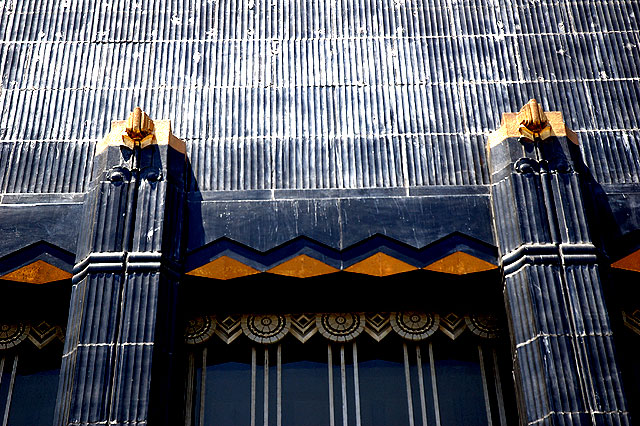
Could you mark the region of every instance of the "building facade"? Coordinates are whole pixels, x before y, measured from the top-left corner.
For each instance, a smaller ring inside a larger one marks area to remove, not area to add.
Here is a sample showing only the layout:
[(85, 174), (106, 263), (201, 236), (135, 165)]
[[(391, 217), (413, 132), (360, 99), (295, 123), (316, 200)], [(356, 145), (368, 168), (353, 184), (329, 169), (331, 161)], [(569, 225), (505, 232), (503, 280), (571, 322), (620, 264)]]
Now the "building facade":
[(0, 418), (4, 425), (178, 425), (630, 425), (640, 406), (640, 294), (636, 285), (640, 270), (640, 33), (636, 0), (597, 1), (295, 1), (7, 1), (0, 2), (0, 278)]

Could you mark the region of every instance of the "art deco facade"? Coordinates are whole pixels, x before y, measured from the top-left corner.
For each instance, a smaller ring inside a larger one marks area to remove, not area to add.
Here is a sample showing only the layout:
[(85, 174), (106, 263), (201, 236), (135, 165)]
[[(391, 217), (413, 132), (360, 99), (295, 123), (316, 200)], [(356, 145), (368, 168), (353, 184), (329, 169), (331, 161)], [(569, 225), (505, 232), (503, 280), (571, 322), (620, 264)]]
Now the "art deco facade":
[(640, 291), (640, 189), (640, 6), (634, 0), (516, 1), (429, 0), (235, 1), (6, 1), (0, 3), (0, 416), (3, 425), (440, 425), (630, 425), (640, 406)]

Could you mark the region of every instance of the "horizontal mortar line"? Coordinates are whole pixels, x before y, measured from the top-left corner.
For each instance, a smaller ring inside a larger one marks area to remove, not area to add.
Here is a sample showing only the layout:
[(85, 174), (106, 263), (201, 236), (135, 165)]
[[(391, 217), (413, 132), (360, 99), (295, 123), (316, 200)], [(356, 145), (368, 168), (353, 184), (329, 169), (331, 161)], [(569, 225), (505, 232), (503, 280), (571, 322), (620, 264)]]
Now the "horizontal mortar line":
[(569, 333), (562, 334), (558, 334), (540, 333), (524, 342), (520, 343), (516, 345), (516, 349), (518, 349), (527, 345), (528, 345), (542, 337), (542, 338), (547, 337), (609, 337), (613, 335), (611, 331), (606, 333), (590, 333), (568, 334)]
[[(24, 203), (6, 202), (3, 200), (0, 204), (4, 207), (17, 207), (21, 208), (30, 207), (46, 206), (55, 205), (83, 205), (83, 200), (73, 201), (68, 201), (52, 200), (35, 203)], [(41, 195), (44, 193), (20, 193), (20, 195), (30, 194), (37, 195)], [(67, 194), (65, 193), (47, 193), (50, 194)], [(2, 197), (4, 198), (5, 193)]]
[[(152, 3), (154, 6), (142, 9), (141, 3), (134, 4), (133, 9), (112, 8), (112, 4), (98, 4), (92, 8), (77, 8), (77, 5), (68, 6), (60, 5), (58, 11), (53, 9), (45, 11), (51, 14), (62, 14), (71, 12), (94, 13), (127, 13), (131, 14), (138, 13), (142, 15), (161, 12), (161, 2)], [(528, 9), (532, 9), (537, 5), (557, 5), (561, 4), (580, 5), (589, 4), (612, 5), (629, 4), (631, 0), (609, 0), (599, 1), (595, 0), (588, 3), (582, 0), (571, 0), (564, 2), (558, 0), (544, 1), (538, 0), (531, 6), (525, 2), (513, 6), (521, 10)], [(7, 9), (7, 15), (19, 15), (42, 14), (42, 10), (32, 9), (22, 10), (18, 12), (14, 9)], [(441, 9), (436, 6), (423, 5), (419, 7), (415, 6), (408, 8), (409, 11), (440, 11)], [(476, 2), (463, 2), (461, 7), (466, 8), (477, 7)], [(175, 10), (172, 15), (176, 15), (179, 13)], [(485, 9), (491, 9), (487, 5)], [(186, 10), (180, 10), (182, 13)]]
[(369, 138), (415, 136), (473, 136), (488, 135), (492, 132), (482, 133), (460, 132), (422, 132), (410, 133), (377, 133), (347, 134), (317, 134), (304, 136), (292, 135), (276, 135), (254, 136), (219, 136), (208, 138), (185, 138), (184, 141), (216, 141), (227, 140), (250, 139), (268, 140), (275, 139), (299, 139), (322, 138)]
[[(292, 139), (297, 140), (319, 138), (323, 139), (330, 138), (336, 139), (347, 138), (370, 138), (393, 137), (434, 136), (490, 136), (494, 130), (482, 132), (434, 132), (412, 133), (387, 133), (373, 134), (369, 133), (359, 134), (316, 134), (304, 136), (292, 135), (260, 135), (238, 136), (226, 136), (204, 137), (200, 138), (194, 137), (179, 137), (186, 142), (210, 142), (230, 140), (261, 140)], [(9, 143), (25, 143), (34, 142), (53, 143), (62, 142), (66, 143), (89, 142), (99, 142), (104, 139), (74, 139), (70, 140), (64, 139), (7, 139), (5, 140), (0, 140), (0, 144)], [(583, 133), (587, 134), (594, 133), (633, 132), (640, 132), (640, 128), (616, 128), (612, 129), (590, 129), (572, 130), (576, 133)], [(167, 120), (171, 120), (175, 123), (175, 119), (161, 118), (157, 118), (153, 121)], [(175, 134), (179, 136), (177, 132)]]
[(107, 425), (108, 423), (108, 421), (104, 420), (106, 421), (88, 422), (73, 422), (68, 424), (68, 426), (79, 426), (98, 425)]
[(640, 34), (640, 30), (605, 30), (601, 31), (589, 31), (529, 33), (497, 33), (475, 34), (427, 35), (401, 36), (394, 35), (360, 36), (330, 36), (324, 37), (322, 33), (315, 37), (302, 37), (298, 38), (292, 37), (287, 38), (281, 37), (257, 37), (235, 38), (215, 38), (211, 37), (203, 38), (168, 39), (95, 39), (81, 40), (77, 39), (71, 40), (1, 40), (0, 44), (70, 44), (74, 43), (117, 44), (126, 44), (130, 43), (147, 44), (170, 43), (215, 42), (288, 42), (333, 41), (381, 40), (398, 40), (457, 39), (487, 38), (524, 37), (533, 37), (580, 36), (614, 34)]
[(537, 424), (545, 420), (553, 415), (561, 415), (584, 414), (623, 414), (628, 416), (629, 412), (625, 410), (604, 411), (592, 410), (587, 410), (583, 411), (552, 411), (547, 414), (541, 418), (532, 422), (527, 423), (529, 426)]
[(83, 142), (99, 142), (103, 139), (97, 139), (89, 138), (87, 139), (0, 139), (0, 144), (5, 143), (28, 142), (45, 142), (43, 143), (60, 142), (74, 143)]
[(2, 88), (3, 92), (19, 92), (52, 91), (60, 92), (69, 91), (107, 90), (112, 91), (159, 90), (175, 90), (194, 89), (209, 90), (213, 89), (220, 90), (249, 89), (269, 89), (274, 90), (281, 89), (304, 88), (314, 89), (323, 88), (353, 88), (402, 87), (412, 87), (463, 86), (502, 85), (512, 85), (546, 83), (574, 83), (607, 82), (640, 82), (640, 77), (608, 77), (605, 78), (543, 79), (521, 80), (473, 80), (451, 81), (428, 81), (408, 82), (366, 83), (362, 82), (327, 84), (297, 84), (275, 85), (271, 84), (255, 85), (169, 85), (120, 87), (100, 86), (57, 87), (41, 86)]
[(615, 128), (613, 129), (604, 129), (584, 130), (586, 129), (578, 130), (572, 130), (576, 133), (597, 133), (618, 132), (640, 132), (640, 128)]

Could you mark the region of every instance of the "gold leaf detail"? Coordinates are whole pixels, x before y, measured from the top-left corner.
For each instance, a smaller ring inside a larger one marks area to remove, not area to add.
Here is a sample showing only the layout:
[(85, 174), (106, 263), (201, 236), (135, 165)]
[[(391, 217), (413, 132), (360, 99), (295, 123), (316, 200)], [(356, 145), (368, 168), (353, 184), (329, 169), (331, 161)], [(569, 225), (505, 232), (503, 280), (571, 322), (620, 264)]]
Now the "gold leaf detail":
[(210, 278), (224, 280), (247, 276), (261, 272), (253, 268), (227, 256), (222, 256), (210, 262), (187, 273), (187, 275)]
[(458, 275), (485, 271), (495, 269), (497, 268), (497, 266), (476, 257), (460, 251), (457, 251), (425, 267), (424, 269), (439, 272)]
[(275, 274), (294, 277), (305, 278), (333, 273), (339, 270), (307, 255), (300, 255), (282, 263), (267, 271)]
[(0, 278), (7, 280), (35, 284), (43, 284), (71, 278), (72, 274), (54, 266), (42, 260), (38, 260), (9, 273), (1, 277)]
[(392, 257), (384, 253), (379, 252), (353, 265), (346, 269), (347, 272), (352, 272), (376, 276), (381, 277), (410, 271), (419, 269), (415, 267)]

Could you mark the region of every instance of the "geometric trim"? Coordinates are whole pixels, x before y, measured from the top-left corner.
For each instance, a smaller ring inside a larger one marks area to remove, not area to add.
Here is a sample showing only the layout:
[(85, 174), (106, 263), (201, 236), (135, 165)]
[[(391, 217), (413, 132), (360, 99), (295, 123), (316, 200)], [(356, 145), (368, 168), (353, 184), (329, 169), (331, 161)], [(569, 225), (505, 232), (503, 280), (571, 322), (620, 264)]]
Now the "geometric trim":
[(464, 317), (466, 324), (470, 331), (480, 337), (493, 339), (497, 337), (501, 334), (501, 329), (499, 323), (498, 318), (490, 314), (488, 315), (475, 314)]
[(36, 325), (31, 325), (28, 332), (28, 339), (39, 349), (41, 349), (48, 344), (56, 339), (63, 342), (65, 337), (63, 328), (59, 326), (53, 326), (45, 321), (41, 321)]
[[(222, 317), (206, 316), (190, 320), (185, 330), (185, 342), (191, 345), (205, 342), (215, 335), (228, 344), (233, 342), (242, 334), (256, 343), (267, 344), (278, 342), (289, 334), (304, 344), (317, 333), (334, 342), (348, 342), (358, 337), (364, 332), (379, 342), (392, 332), (407, 340), (416, 342), (427, 339), (438, 330), (452, 339), (456, 339), (467, 329), (476, 336), (488, 339), (496, 338), (502, 333), (496, 316), (485, 314), (460, 315), (453, 313), (442, 315), (435, 313), (412, 312), (337, 313), (267, 314), (231, 315)], [(640, 335), (640, 309), (638, 313), (638, 332)]]
[(394, 331), (402, 337), (408, 340), (415, 341), (423, 340), (430, 336), (438, 330), (440, 316), (436, 314), (428, 314), (416, 312), (399, 312), (393, 314), (391, 317), (391, 325)]
[(301, 342), (304, 343), (310, 338), (315, 335), (318, 330), (316, 326), (315, 314), (299, 314), (295, 315), (290, 315), (291, 327), (290, 331), (293, 336)]
[(614, 268), (632, 271), (640, 272), (640, 249), (639, 251), (634, 252), (615, 262), (610, 265)]
[(27, 338), (29, 330), (29, 325), (22, 323), (16, 323), (12, 324), (4, 324), (0, 325), (0, 349), (7, 349), (15, 347)]
[(450, 313), (446, 315), (441, 317), (440, 320), (439, 327), (442, 332), (453, 340), (460, 336), (461, 333), (465, 330), (466, 326), (465, 318), (454, 313)]
[(38, 260), (15, 270), (0, 277), (0, 279), (33, 284), (43, 284), (72, 278), (72, 274), (50, 264), (42, 260)]
[(637, 309), (630, 313), (624, 311), (622, 312), (623, 318), (623, 323), (631, 330), (640, 336), (640, 309)]
[(352, 340), (359, 336), (364, 329), (365, 321), (365, 315), (356, 313), (341, 313), (337, 314), (321, 314), (316, 317), (316, 324), (320, 333), (329, 340), (336, 342), (347, 342)]
[(192, 319), (188, 321), (185, 332), (185, 342), (189, 344), (195, 344), (203, 342), (209, 339), (214, 334), (215, 326), (215, 316), (204, 316), (198, 318)]
[(241, 323), (242, 317), (235, 315), (230, 315), (223, 318), (217, 318), (215, 322), (214, 330), (216, 335), (220, 338), (226, 343), (229, 344), (242, 334), (242, 330)]
[(65, 335), (64, 327), (58, 326), (54, 326), (45, 321), (41, 321), (37, 323), (30, 323), (24, 322), (9, 324), (0, 324), (0, 350), (12, 348), (27, 340), (39, 349), (41, 349), (53, 341), (58, 340), (64, 343)]
[(287, 315), (245, 315), (242, 319), (242, 329), (245, 335), (251, 340), (257, 343), (267, 344), (276, 342), (280, 340), (289, 332), (291, 325)]
[(389, 334), (392, 330), (390, 316), (388, 313), (370, 313), (365, 315), (366, 319), (365, 324), (365, 332), (377, 341), (380, 341)]
[(268, 249), (264, 250), (224, 237), (193, 249), (187, 258), (185, 271), (188, 275), (219, 279), (230, 279), (258, 273), (267, 273), (298, 278), (306, 278), (332, 274), (342, 270), (349, 272), (381, 277), (425, 268), (442, 273), (467, 274), (492, 269), (497, 270), (497, 247), (459, 232), (454, 232), (424, 246), (419, 247), (399, 241), (384, 235), (376, 234), (367, 239), (352, 243), (340, 248), (331, 246), (304, 236), (300, 236), (274, 246), (272, 242), (267, 243)]
[(496, 269), (497, 266), (476, 257), (460, 251), (457, 251), (423, 268), (426, 270), (451, 274), (460, 275)]

